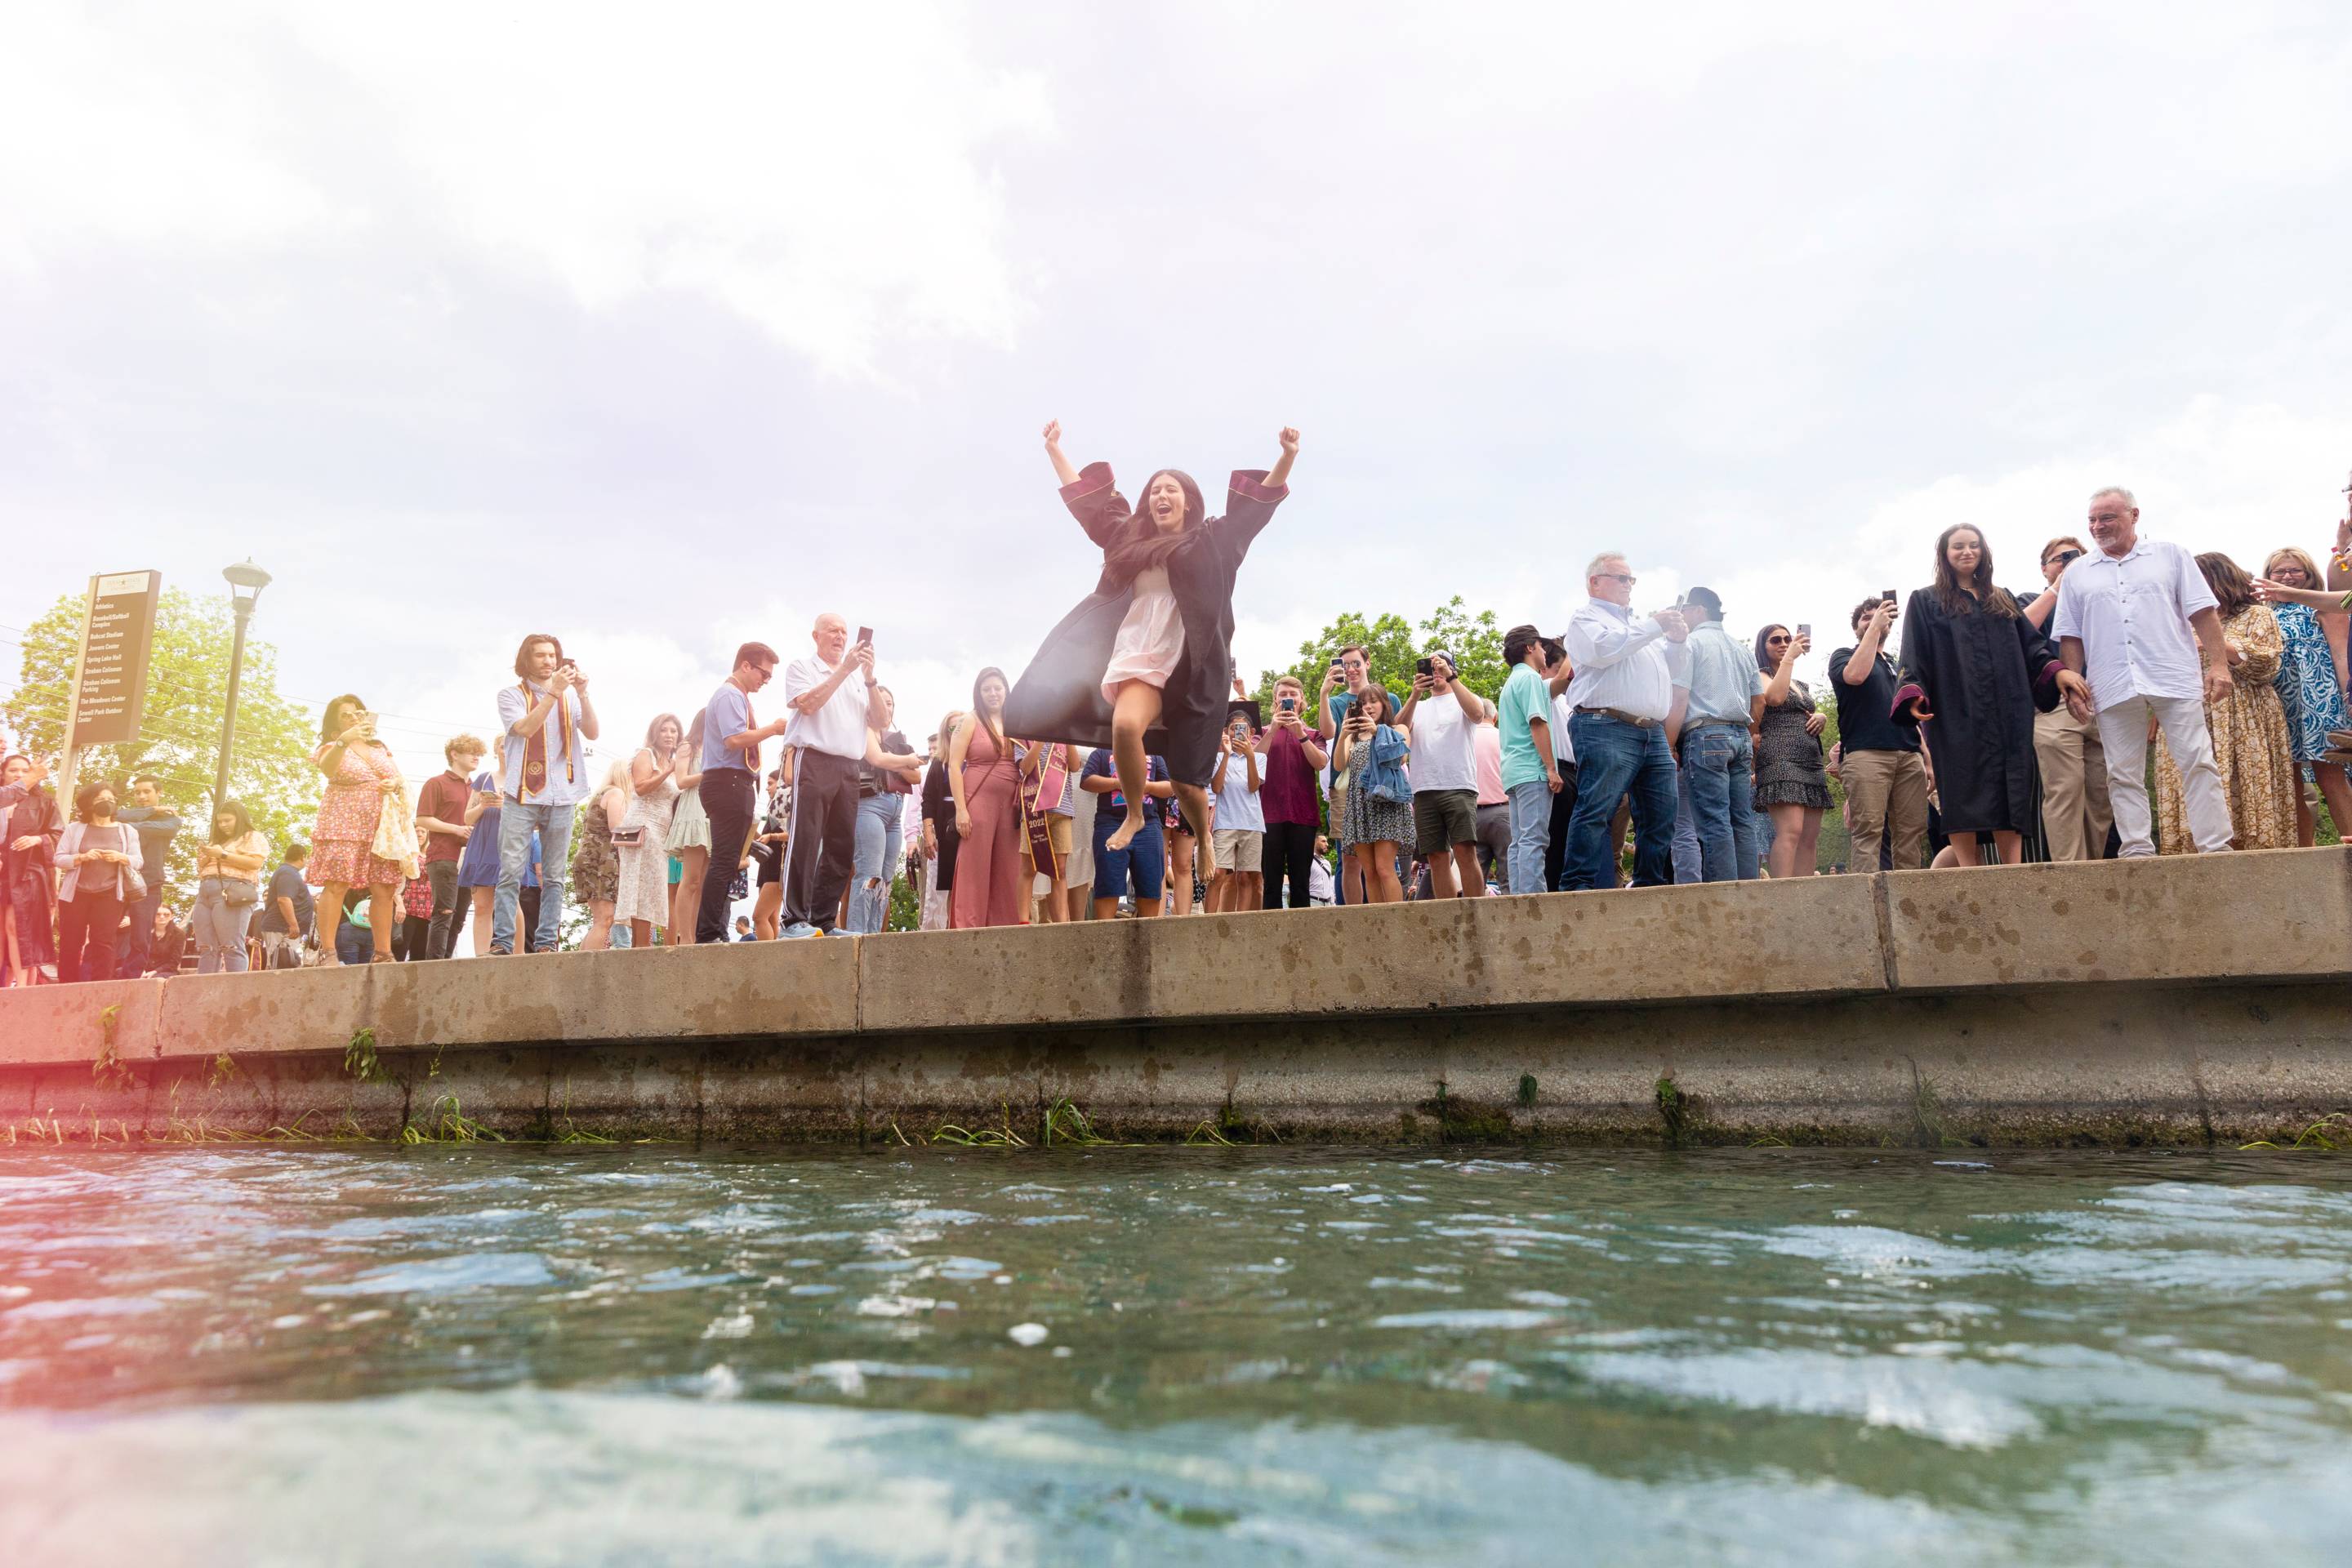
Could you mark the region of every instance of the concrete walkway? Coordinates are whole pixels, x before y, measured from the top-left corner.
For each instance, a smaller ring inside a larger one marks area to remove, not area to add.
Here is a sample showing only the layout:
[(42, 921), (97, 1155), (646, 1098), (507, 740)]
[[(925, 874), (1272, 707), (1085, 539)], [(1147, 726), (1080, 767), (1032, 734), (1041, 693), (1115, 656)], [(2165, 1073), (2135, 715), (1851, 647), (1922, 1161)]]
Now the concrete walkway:
[(1065, 1099), (1118, 1137), (1416, 1140), (1545, 1137), (1615, 1141), (2200, 1144), (2287, 1140), (2352, 1101), (2352, 852), (2339, 847), (2152, 861), (1911, 873), (1335, 910), (148, 981), (0, 992), (0, 1141), (175, 1142), (250, 1134), (396, 1136), (486, 1128), (511, 1136), (922, 1140), (943, 1124), (1005, 1126), (1035, 1143), (1048, 1108)]

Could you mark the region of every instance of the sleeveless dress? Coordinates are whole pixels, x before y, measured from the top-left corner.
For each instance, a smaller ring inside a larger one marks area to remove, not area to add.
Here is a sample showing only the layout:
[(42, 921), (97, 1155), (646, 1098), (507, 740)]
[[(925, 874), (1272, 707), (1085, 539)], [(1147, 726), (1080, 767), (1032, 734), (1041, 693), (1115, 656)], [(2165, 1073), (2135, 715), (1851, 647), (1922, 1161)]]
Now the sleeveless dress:
[(700, 800), (698, 787), (679, 791), (667, 836), (667, 852), (672, 856), (680, 856), (691, 848), (710, 849), (712, 842), (709, 818)]
[(1120, 684), (1139, 679), (1163, 689), (1180, 665), (1184, 646), (1184, 627), (1165, 566), (1154, 565), (1139, 572), (1134, 578), (1134, 597), (1118, 630), (1101, 686), (1106, 700), (1115, 702)]
[(621, 826), (644, 829), (640, 845), (620, 847), (618, 887), (614, 917), (617, 923), (637, 919), (665, 926), (669, 919), (668, 839), (680, 793), (670, 770), (664, 769), (651, 786), (634, 795)]
[(2328, 750), (2327, 731), (2352, 729), (2352, 720), (2343, 690), (2336, 684), (2332, 652), (2314, 610), (2299, 604), (2273, 606), (2283, 640), (2282, 660), (2273, 683), (2282, 700), (2290, 730), (2294, 759), (2308, 765)]
[(1815, 709), (1806, 683), (1791, 679), (1789, 697), (1780, 706), (1765, 708), (1757, 751), (1757, 782), (1752, 800), (1758, 807), (1785, 804), (1826, 811), (1833, 804), (1827, 786), (1820, 739), (1807, 732), (1806, 722)]

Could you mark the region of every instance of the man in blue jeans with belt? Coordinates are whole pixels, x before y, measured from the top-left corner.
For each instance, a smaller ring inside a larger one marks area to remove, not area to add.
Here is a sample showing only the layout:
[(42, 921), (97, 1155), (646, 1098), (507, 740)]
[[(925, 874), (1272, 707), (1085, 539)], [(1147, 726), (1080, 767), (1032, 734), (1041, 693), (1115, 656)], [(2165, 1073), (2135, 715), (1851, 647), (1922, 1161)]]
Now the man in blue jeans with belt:
[(1635, 580), (1621, 552), (1596, 556), (1586, 572), (1589, 601), (1574, 614), (1561, 639), (1575, 674), (1569, 689), (1572, 746), (1579, 768), (1579, 794), (1570, 822), (1560, 882), (1562, 891), (1615, 887), (1617, 874), (1610, 826), (1620, 800), (1631, 795), (1635, 840), (1633, 886), (1643, 887), (1671, 883), (1671, 845), (1677, 808), (1676, 767), (1664, 731), (1676, 688), (1689, 684), (1688, 630), (1681, 613), (1670, 608), (1636, 621), (1629, 609)]
[(498, 700), (501, 729), (499, 873), (494, 900), (491, 955), (509, 955), (514, 952), (518, 909), (534, 829), (541, 845), (543, 872), (535, 947), (546, 953), (559, 949), (573, 811), (592, 791), (583, 748), (600, 733), (584, 674), (563, 655), (560, 640), (549, 634), (530, 634), (522, 640), (514, 661), (518, 682), (501, 689)]
[(1764, 679), (1750, 650), (1731, 639), (1723, 626), (1720, 598), (1713, 590), (1700, 586), (1688, 592), (1682, 610), (1688, 624), (1689, 686), (1681, 737), (1680, 806), (1697, 839), (1697, 863), (1687, 876), (1678, 864), (1676, 881), (1713, 881), (1757, 879), (1761, 850), (1750, 798), (1755, 761), (1752, 729), (1761, 723)]

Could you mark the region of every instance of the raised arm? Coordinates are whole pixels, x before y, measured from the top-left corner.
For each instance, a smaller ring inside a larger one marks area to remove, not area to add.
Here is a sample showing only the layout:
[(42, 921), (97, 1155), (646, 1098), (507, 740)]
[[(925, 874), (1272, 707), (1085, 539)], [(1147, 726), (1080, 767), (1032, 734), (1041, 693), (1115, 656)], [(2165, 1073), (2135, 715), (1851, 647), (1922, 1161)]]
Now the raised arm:
[(1065, 457), (1060, 445), (1062, 427), (1057, 420), (1051, 420), (1045, 427), (1044, 436), (1046, 453), (1053, 465), (1059, 483), (1066, 487), (1077, 482), (1079, 476), (1078, 470)]
[(1780, 661), (1767, 685), (1762, 698), (1767, 708), (1777, 708), (1788, 702), (1795, 662), (1810, 647), (1810, 637), (1792, 633)]
[(1264, 483), (1268, 489), (1279, 489), (1285, 487), (1298, 451), (1300, 440), (1299, 432), (1294, 427), (1284, 426), (1278, 433), (1279, 456), (1274, 468), (1268, 471)]

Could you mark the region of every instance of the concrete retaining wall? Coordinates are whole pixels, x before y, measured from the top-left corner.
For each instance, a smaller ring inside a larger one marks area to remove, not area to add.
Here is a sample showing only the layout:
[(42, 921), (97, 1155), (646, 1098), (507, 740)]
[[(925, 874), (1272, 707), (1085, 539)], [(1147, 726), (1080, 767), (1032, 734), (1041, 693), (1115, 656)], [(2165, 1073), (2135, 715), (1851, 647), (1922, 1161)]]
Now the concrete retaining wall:
[[(1549, 1135), (1596, 1139), (2192, 1142), (2288, 1136), (2352, 1101), (2352, 852), (2336, 848), (2146, 862), (1929, 872), (1192, 919), (178, 979), (0, 992), (0, 1139), (147, 1141), (269, 1133), (396, 1135), (478, 1123), (509, 1135), (920, 1139), (944, 1124), (1005, 1124), (1035, 1142), (1045, 1108), (1066, 1098), (1120, 1136), (1416, 1138)], [(363, 1030), (376, 1065), (345, 1063)]]

